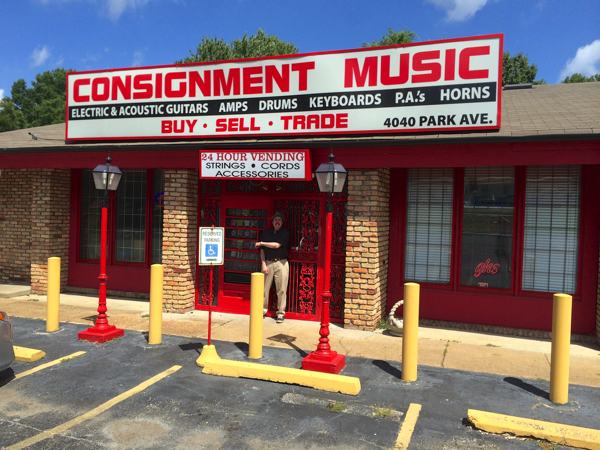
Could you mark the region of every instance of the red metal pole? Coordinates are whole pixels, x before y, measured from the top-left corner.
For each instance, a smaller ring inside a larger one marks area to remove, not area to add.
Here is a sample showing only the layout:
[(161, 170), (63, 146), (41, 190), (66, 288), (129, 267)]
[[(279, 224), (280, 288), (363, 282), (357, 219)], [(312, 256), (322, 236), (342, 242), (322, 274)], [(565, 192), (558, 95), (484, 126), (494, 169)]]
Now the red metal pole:
[(108, 217), (108, 209), (105, 203), (101, 211), (101, 225), (100, 248), (100, 273), (98, 277), (99, 281), (99, 299), (98, 314), (94, 326), (78, 333), (78, 338), (82, 340), (86, 340), (99, 343), (106, 342), (124, 335), (124, 330), (116, 328), (114, 325), (109, 325), (107, 315), (106, 297), (107, 273), (106, 263), (107, 259), (107, 239)]
[(106, 304), (106, 286), (108, 277), (106, 272), (107, 242), (108, 214), (108, 207), (103, 205), (101, 212), (101, 228), (100, 251), (100, 272), (98, 277), (99, 283), (99, 298), (98, 315), (95, 324), (95, 328), (98, 330), (105, 330), (108, 326), (108, 322), (106, 314), (107, 309)]
[(317, 347), (317, 352), (324, 356), (329, 354), (331, 350), (328, 337), (330, 333), (329, 327), (330, 323), (330, 302), (332, 295), (330, 290), (331, 266), (331, 250), (333, 227), (332, 228), (333, 215), (332, 211), (327, 211), (326, 216), (325, 236), (324, 287), (322, 295), (322, 310), (319, 343)]
[(211, 339), (212, 317), (212, 313), (213, 291), (213, 280), (214, 266), (211, 266), (210, 270), (209, 281), (209, 289), (208, 324), (208, 345), (211, 345)]
[(329, 343), (330, 309), (330, 302), (332, 295), (330, 290), (331, 280), (331, 264), (333, 225), (333, 207), (331, 203), (331, 199), (328, 199), (325, 228), (324, 281), (324, 290), (322, 294), (322, 306), (321, 323), (319, 332), (320, 336), (316, 351), (312, 352), (302, 360), (302, 368), (308, 370), (318, 371), (330, 373), (339, 373), (345, 366), (345, 356), (332, 351)]

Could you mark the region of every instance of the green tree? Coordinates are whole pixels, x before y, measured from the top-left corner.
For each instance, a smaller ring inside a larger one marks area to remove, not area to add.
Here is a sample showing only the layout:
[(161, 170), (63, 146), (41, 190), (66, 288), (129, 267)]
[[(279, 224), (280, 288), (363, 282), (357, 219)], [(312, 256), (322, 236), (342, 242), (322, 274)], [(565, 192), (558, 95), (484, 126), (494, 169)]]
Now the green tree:
[(580, 73), (575, 73), (571, 75), (566, 77), (562, 80), (562, 83), (576, 83), (587, 82), (600, 81), (600, 73), (595, 74), (588, 77)]
[(267, 35), (261, 28), (255, 34), (249, 36), (245, 34), (239, 39), (235, 39), (230, 43), (226, 43), (223, 39), (217, 38), (203, 38), (194, 52), (190, 52), (190, 56), (176, 63), (202, 62), (266, 56), (283, 55), (297, 53), (298, 49), (292, 44), (281, 40), (277, 37), (272, 35)]
[(32, 127), (64, 122), (65, 118), (65, 102), (66, 70), (61, 68), (38, 74), (29, 88), (24, 80), (20, 79), (13, 83), (11, 90), (11, 97), (5, 97), (0, 103), (0, 131), (6, 131), (15, 129)]
[(503, 72), (502, 83), (504, 87), (506, 85), (532, 83), (537, 84), (544, 84), (544, 80), (534, 80), (537, 73), (537, 68), (534, 64), (530, 64), (527, 57), (524, 54), (520, 53), (513, 57), (506, 51), (503, 56)]
[(404, 44), (413, 42), (416, 36), (414, 32), (406, 30), (398, 31), (394, 31), (393, 29), (389, 28), (386, 34), (380, 39), (376, 41), (365, 43), (364, 42), (363, 47), (389, 46), (390, 45)]

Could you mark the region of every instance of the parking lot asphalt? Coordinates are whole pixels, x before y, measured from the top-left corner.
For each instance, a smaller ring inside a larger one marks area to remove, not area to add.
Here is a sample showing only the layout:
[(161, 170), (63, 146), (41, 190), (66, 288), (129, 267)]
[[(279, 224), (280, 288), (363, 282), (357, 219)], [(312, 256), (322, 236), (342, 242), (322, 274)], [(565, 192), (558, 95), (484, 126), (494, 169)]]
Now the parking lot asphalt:
[[(343, 374), (361, 378), (362, 390), (358, 396), (335, 394), (297, 386), (247, 379), (226, 378), (202, 374), (195, 361), (206, 339), (165, 335), (161, 345), (149, 346), (143, 332), (127, 330), (125, 337), (103, 344), (78, 341), (76, 334), (86, 326), (64, 323), (58, 333), (47, 334), (44, 321), (13, 318), (16, 344), (45, 350), (47, 357), (34, 363), (15, 363), (12, 370), (4, 373), (0, 381), (0, 446), (9, 447), (35, 437), (40, 439), (27, 448), (52, 449), (131, 448), (170, 448), (297, 449), (336, 448), (371, 449), (394, 448), (410, 404), (422, 405), (409, 446), (416, 449), (493, 448), (509, 449), (540, 448), (540, 440), (490, 434), (474, 429), (465, 420), (469, 408), (484, 410), (590, 428), (600, 428), (600, 389), (571, 384), (568, 405), (557, 406), (548, 401), (548, 381), (439, 368), (420, 365), (416, 383), (405, 383), (400, 379), (401, 363), (379, 359), (349, 357)], [(302, 349), (264, 347), (262, 363), (298, 368), (305, 353)], [(214, 341), (221, 358), (246, 361), (247, 343)], [(29, 369), (80, 351), (86, 353), (26, 376), (18, 377)], [(164, 377), (135, 392), (130, 391), (160, 374)]]

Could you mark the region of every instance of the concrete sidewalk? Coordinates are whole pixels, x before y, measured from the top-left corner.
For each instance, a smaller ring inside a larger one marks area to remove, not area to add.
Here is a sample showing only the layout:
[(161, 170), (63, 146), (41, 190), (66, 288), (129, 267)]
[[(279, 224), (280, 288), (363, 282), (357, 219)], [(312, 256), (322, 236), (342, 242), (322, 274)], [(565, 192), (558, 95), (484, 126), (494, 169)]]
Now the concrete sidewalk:
[[(532, 379), (549, 379), (551, 345), (549, 341), (486, 334), (427, 327), (419, 327), (419, 365), (454, 369)], [(401, 362), (402, 338), (388, 335), (380, 330), (372, 332), (347, 329), (332, 324), (330, 342), (333, 350), (349, 356), (397, 362)], [(279, 324), (267, 317), (264, 321), (264, 345), (273, 347), (298, 349), (308, 352), (315, 350), (319, 335), (319, 323), (285, 319), (285, 323)], [(600, 387), (600, 350), (595, 344), (571, 344), (570, 383)], [(143, 332), (148, 330), (148, 301), (107, 299), (109, 322), (121, 328)], [(184, 314), (168, 313), (163, 314), (163, 334), (191, 337), (204, 341), (207, 336), (208, 313), (204, 311), (192, 311)], [(95, 317), (98, 304), (97, 296), (61, 294), (60, 321), (91, 326)], [(212, 313), (212, 338), (216, 341), (248, 343), (249, 317), (244, 315)], [(13, 316), (46, 320), (46, 296), (24, 295), (11, 298), (0, 298), (0, 309)]]

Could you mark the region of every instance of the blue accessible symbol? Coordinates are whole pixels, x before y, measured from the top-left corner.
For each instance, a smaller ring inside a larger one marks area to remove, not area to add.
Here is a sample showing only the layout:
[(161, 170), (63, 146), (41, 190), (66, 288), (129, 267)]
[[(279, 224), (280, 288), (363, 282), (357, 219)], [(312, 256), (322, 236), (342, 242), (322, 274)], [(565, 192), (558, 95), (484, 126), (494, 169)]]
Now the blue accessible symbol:
[(218, 244), (206, 244), (205, 249), (205, 257), (210, 258), (208, 257), (213, 258), (217, 257), (218, 253)]

